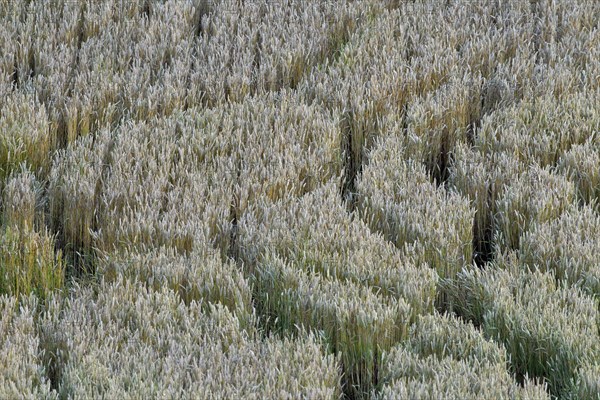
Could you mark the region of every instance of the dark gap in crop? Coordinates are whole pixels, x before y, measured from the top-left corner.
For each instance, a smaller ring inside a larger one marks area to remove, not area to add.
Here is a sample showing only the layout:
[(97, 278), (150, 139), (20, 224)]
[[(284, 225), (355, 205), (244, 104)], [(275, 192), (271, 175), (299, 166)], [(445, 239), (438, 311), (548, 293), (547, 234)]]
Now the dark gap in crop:
[(33, 48), (29, 46), (27, 53), (27, 70), (20, 73), (18, 72), (19, 68), (17, 63), (15, 60), (16, 77), (13, 77), (13, 82), (15, 78), (17, 83), (17, 88), (21, 88), (25, 85), (27, 81), (33, 80), (36, 75), (36, 69), (35, 56)]
[(371, 109), (368, 117), (363, 114), (357, 116), (353, 110), (347, 111), (342, 115), (340, 126), (342, 141), (343, 178), (341, 190), (341, 197), (345, 204), (347, 211), (351, 213), (356, 210), (358, 199), (356, 186), (357, 182), (361, 175), (364, 168), (369, 162), (368, 154), (375, 145), (381, 131), (380, 122), (380, 117), (382, 113), (376, 109)]
[[(442, 147), (440, 151), (437, 155), (434, 168), (431, 172), (432, 177), (437, 186), (443, 186), (448, 180), (450, 173), (449, 167), (453, 160), (453, 155), (447, 147), (448, 145), (447, 141), (443, 141)], [(447, 131), (443, 134), (447, 136)]]
[[(239, 249), (238, 225), (240, 216), (239, 211), (240, 207), (239, 194), (234, 193), (230, 203), (229, 218), (230, 223), (231, 223), (229, 235), (229, 244), (227, 250), (227, 257), (234, 259), (239, 266), (242, 262)], [(241, 160), (238, 160), (236, 164), (236, 181), (235, 188), (239, 187), (239, 185), (241, 174)]]
[(408, 102), (404, 102), (402, 106), (400, 111), (401, 131), (403, 134), (405, 138), (408, 134), (409, 121), (408, 120), (408, 106), (409, 108)]
[[(441, 276), (436, 285), (436, 291), (433, 305), (435, 309), (440, 315), (447, 314), (456, 314), (457, 310), (453, 297), (452, 293), (456, 290), (457, 280), (454, 278), (441, 278)], [(427, 265), (423, 265), (422, 267), (427, 267)]]
[[(256, 326), (261, 334), (261, 336), (265, 338), (274, 335), (283, 335), (285, 334), (284, 330), (277, 326), (277, 315), (269, 311), (268, 306), (264, 302), (260, 300), (260, 294), (257, 289), (257, 286), (255, 282), (251, 294), (251, 301), (253, 309), (256, 311)], [(256, 279), (251, 276), (250, 280)]]
[(473, 253), (472, 260), (478, 268), (483, 268), (488, 263), (493, 260), (494, 253), (492, 236), (493, 234), (493, 230), (491, 226), (487, 226), (479, 229), (476, 223), (474, 224), (473, 231), (474, 235), (473, 240)]
[[(342, 391), (345, 399), (349, 399), (356, 400), (370, 398), (373, 390), (378, 390), (380, 384), (378, 376), (379, 374), (379, 360), (381, 360), (381, 355), (376, 346), (372, 354), (374, 363), (372, 372), (363, 365), (357, 369), (356, 366), (348, 366), (341, 362), (342, 374)], [(361, 359), (361, 363), (366, 360)], [(332, 354), (340, 354), (335, 352)]]
[(40, 348), (43, 349), (42, 361), (45, 371), (46, 378), (47, 378), (50, 385), (50, 389), (59, 393), (62, 379), (62, 367), (58, 354), (59, 352), (64, 353), (67, 347), (65, 343), (61, 341), (54, 340), (42, 332), (40, 334)]
[(68, 134), (66, 108), (63, 100), (60, 105), (57, 105), (54, 109), (54, 122), (56, 125), (56, 130), (57, 144), (59, 149), (65, 149), (68, 145)]
[[(224, 86), (224, 91), (223, 89), (224, 97), (224, 98), (227, 104), (230, 104), (235, 102), (232, 100), (232, 91), (231, 87), (229, 83), (226, 83)], [(233, 75), (231, 67), (227, 67), (231, 74)], [(212, 105), (210, 106), (206, 106), (208, 107), (212, 107)]]
[(522, 387), (523, 387), (525, 382), (525, 378), (526, 374), (521, 371), (515, 371), (514, 374), (514, 378), (517, 383)]
[[(519, 366), (509, 358), (507, 367), (508, 371), (512, 374), (514, 380), (520, 387), (524, 387), (526, 382), (526, 378), (533, 381), (544, 382), (548, 384), (546, 391), (550, 394), (549, 398), (554, 399), (559, 398), (550, 386), (550, 383), (544, 375), (539, 371), (529, 370), (533, 368), (526, 366)], [(507, 350), (507, 355), (511, 356), (510, 355)], [(502, 342), (499, 343), (502, 345)]]
[(342, 143), (342, 154), (344, 174), (341, 191), (342, 197), (350, 209), (354, 209), (355, 205), (356, 179), (361, 170), (360, 161), (354, 155), (354, 142), (352, 124), (353, 116), (352, 112), (346, 112), (342, 117), (341, 123)]
[(358, 400), (358, 396), (355, 396), (356, 388), (352, 384), (352, 378), (348, 376), (351, 374), (351, 370), (341, 361), (340, 365), (342, 373), (341, 374), (341, 382), (343, 399), (348, 400)]
[(466, 129), (466, 134), (467, 142), (470, 146), (474, 146), (476, 136), (479, 129), (481, 125), (481, 118), (471, 117)]
[[(261, 284), (258, 280), (260, 279), (254, 274), (247, 274), (248, 279), (252, 286), (251, 295), (251, 300), (252, 306), (255, 311), (256, 321), (255, 325), (259, 332), (262, 338), (266, 338), (274, 336), (282, 338), (287, 336), (295, 337), (302, 331), (298, 330), (298, 331), (289, 329), (280, 321), (278, 313), (270, 309), (267, 301), (264, 300)], [(323, 344), (329, 345), (328, 340)], [(253, 270), (257, 266), (252, 266)]]
[(15, 59), (13, 71), (10, 76), (11, 81), (14, 89), (18, 90), (21, 86), (19, 77), (19, 73), (18, 64)]
[[(482, 113), (484, 102), (481, 86), (479, 89), (479, 93), (473, 93), (475, 90), (473, 86), (471, 86), (470, 102), (471, 106), (471, 110), (469, 115), (469, 119), (465, 131), (465, 135), (467, 142), (471, 147), (475, 145), (475, 141), (482, 122)], [(477, 104), (477, 107), (473, 105)]]
[(36, 73), (35, 57), (33, 47), (29, 49), (28, 57), (29, 69), (29, 73), (28, 78), (31, 80), (35, 77)]
[[(484, 210), (477, 210), (480, 214), (474, 216), (472, 229), (473, 235), (473, 249), (471, 262), (481, 269), (494, 259), (494, 221), (493, 217), (494, 209), (494, 190), (490, 184), (487, 188)], [(481, 127), (483, 117), (507, 106), (511, 100), (510, 93), (507, 91), (509, 86), (504, 86), (504, 82), (496, 78), (492, 78), (484, 82), (480, 90), (479, 109), (476, 113), (471, 113), (469, 122), (467, 126), (466, 133), (467, 142), (473, 147), (479, 131)], [(479, 224), (481, 212), (485, 214), (484, 223)]]
[(46, 377), (50, 385), (50, 390), (53, 391), (59, 392), (60, 388), (61, 374), (60, 370), (59, 363), (57, 356), (49, 347), (52, 347), (47, 345), (44, 348), (44, 353), (43, 362), (45, 367), (46, 373)]
[(254, 43), (254, 51), (252, 63), (252, 92), (256, 94), (257, 90), (258, 82), (260, 78), (261, 58), (262, 48), (263, 50), (262, 37), (260, 31), (258, 31), (253, 41)]
[(342, 378), (341, 380), (342, 388), (343, 399), (350, 400), (356, 400), (359, 398), (354, 395), (356, 389), (352, 385), (350, 380), (348, 378), (349, 371), (347, 367), (341, 362)]
[(197, 5), (195, 19), (196, 23), (195, 32), (194, 32), (196, 37), (201, 37), (207, 34), (209, 32), (203, 28), (203, 19), (213, 12), (212, 7), (212, 2), (208, 0), (203, 0)]
[(47, 332), (42, 323), (44, 317), (44, 313), (48, 311), (48, 305), (47, 301), (38, 304), (35, 316), (35, 327), (39, 340), (38, 348), (41, 350), (40, 359), (41, 364), (44, 370), (43, 374), (50, 386), (50, 390), (59, 393), (61, 386), (64, 365), (60, 359), (68, 359), (68, 350), (67, 345), (64, 340), (60, 337), (60, 332), (55, 332), (53, 325)]
[(144, 19), (149, 20), (151, 17), (151, 11), (150, 2), (149, 0), (145, 0), (142, 5), (142, 7), (140, 11), (140, 16)]
[(495, 78), (491, 78), (484, 83), (481, 90), (481, 115), (480, 119), (485, 116), (489, 115), (502, 108), (507, 104), (507, 94), (508, 86), (504, 86), (505, 82), (502, 80)]
[(473, 252), (472, 261), (480, 268), (484, 268), (486, 264), (493, 260), (494, 256), (494, 239), (493, 241), (494, 224), (492, 216), (492, 206), (493, 190), (491, 186), (488, 186), (486, 208), (483, 212), (487, 213), (486, 223), (481, 227), (477, 222), (477, 217), (475, 217), (473, 227)]
[(61, 241), (57, 240), (57, 247), (62, 253), (66, 264), (65, 277), (65, 282), (81, 281), (95, 274), (96, 268), (96, 253), (94, 249), (87, 249), (80, 243), (65, 242), (64, 237)]

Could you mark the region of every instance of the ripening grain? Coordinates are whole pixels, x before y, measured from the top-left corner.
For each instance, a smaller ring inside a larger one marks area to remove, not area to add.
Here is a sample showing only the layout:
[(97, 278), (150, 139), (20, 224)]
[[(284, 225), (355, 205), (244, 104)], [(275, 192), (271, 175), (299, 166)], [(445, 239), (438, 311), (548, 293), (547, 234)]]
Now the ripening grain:
[(547, 382), (550, 393), (555, 396), (568, 396), (569, 385), (580, 367), (596, 359), (600, 351), (600, 338), (598, 334), (598, 304), (579, 289), (558, 286), (553, 275), (537, 271), (530, 272), (521, 269), (513, 257), (509, 256), (498, 260), (485, 270), (469, 269), (460, 273), (453, 293), (459, 314), (479, 325), (486, 336), (503, 344), (511, 358), (511, 364), (517, 376), (527, 375), (533, 378), (544, 378)]
[(507, 185), (527, 168), (510, 155), (503, 153), (483, 153), (476, 148), (472, 148), (466, 145), (460, 144), (455, 149), (455, 161), (451, 164), (449, 182), (451, 187), (469, 199), (475, 211), (473, 226), (473, 234), (474, 240), (473, 247), (474, 251), (472, 259), (480, 266), (492, 257), (495, 245), (494, 239), (498, 214), (497, 201)]
[(588, 140), (583, 144), (573, 146), (568, 152), (564, 153), (559, 161), (558, 166), (559, 171), (568, 177), (575, 185), (577, 192), (577, 197), (579, 201), (597, 207), (600, 201), (600, 170), (597, 165), (600, 165), (600, 146), (592, 140)]
[(597, 381), (600, 352), (598, 304), (600, 104), (600, 3), (595, 0), (418, 0), (342, 0), (336, 1), (206, 0), (0, 1), (0, 295), (0, 335), (0, 398), (319, 398), (577, 399), (600, 398)]
[(368, 393), (378, 386), (378, 367), (381, 363), (381, 354), (397, 342), (404, 338), (409, 325), (410, 307), (405, 301), (374, 294), (371, 290), (353, 283), (336, 280), (320, 274), (317, 269), (309, 265), (298, 265), (294, 263), (288, 263), (276, 256), (268, 256), (257, 267), (257, 287), (264, 315), (274, 319), (274, 324), (281, 329), (292, 330), (299, 328), (307, 328), (322, 331), (331, 351), (340, 356), (346, 384), (345, 392), (356, 398), (367, 398)]
[(597, 299), (600, 294), (600, 266), (598, 262), (598, 256), (600, 252), (600, 217), (589, 205), (579, 209), (573, 206), (558, 218), (537, 225), (527, 234), (523, 238), (520, 253), (520, 261), (531, 268), (538, 268), (543, 271), (551, 272), (555, 275), (556, 279), (581, 288)]
[(115, 281), (121, 277), (126, 277), (156, 291), (166, 287), (172, 290), (188, 305), (193, 301), (201, 303), (203, 307), (219, 303), (225, 306), (240, 319), (249, 319), (253, 312), (252, 308), (251, 287), (248, 281), (244, 277), (242, 272), (232, 260), (223, 261), (216, 251), (209, 248), (196, 250), (187, 255), (181, 255), (171, 248), (153, 250), (147, 253), (141, 254), (135, 252), (108, 256), (99, 262), (99, 270), (107, 280)]
[(15, 297), (3, 295), (0, 298), (0, 335), (3, 339), (0, 348), (0, 397), (5, 398), (52, 399), (57, 399), (57, 394), (50, 389), (50, 384), (44, 367), (39, 335), (36, 329), (35, 316), (38, 303), (34, 296), (25, 296), (20, 303)]
[(244, 331), (239, 320), (223, 306), (210, 305), (207, 310), (195, 301), (186, 306), (175, 292), (165, 287), (157, 291), (148, 290), (127, 280), (120, 279), (112, 283), (102, 283), (96, 288), (79, 288), (65, 301), (53, 300), (41, 323), (42, 337), (57, 349), (56, 360), (59, 395), (69, 397), (144, 398), (166, 398), (177, 397), (191, 399), (212, 397), (225, 398), (274, 398), (296, 396), (324, 399), (338, 398), (340, 391), (338, 367), (335, 357), (324, 355), (314, 336), (292, 339), (268, 338), (262, 341), (255, 330)]
[(7, 226), (15, 227), (22, 230), (32, 229), (43, 225), (42, 185), (29, 170), (22, 165), (21, 171), (14, 171), (10, 178), (7, 180), (2, 197), (2, 223)]
[(575, 200), (576, 194), (574, 185), (562, 176), (556, 174), (549, 168), (540, 168), (536, 164), (507, 184), (496, 201), (495, 227), (497, 228), (495, 242), (504, 249), (518, 249), (522, 235), (528, 231), (531, 226), (549, 221), (560, 216)]
[(56, 254), (54, 237), (46, 229), (39, 231), (16, 227), (7, 226), (0, 229), (0, 294), (8, 294), (18, 298), (34, 293), (41, 299), (48, 297), (52, 291), (61, 289), (64, 281), (65, 265), (60, 250)]
[(436, 293), (437, 274), (429, 268), (420, 268), (410, 259), (379, 235), (370, 231), (367, 225), (355, 216), (348, 215), (344, 206), (339, 202), (339, 190), (332, 182), (323, 187), (298, 199), (289, 199), (272, 204), (259, 204), (244, 215), (239, 224), (239, 237), (242, 259), (251, 271), (260, 261), (266, 252), (273, 252), (291, 261), (315, 269), (324, 275), (366, 286), (383, 295), (401, 299), (410, 304), (415, 316), (432, 311)]
[(369, 163), (365, 168), (357, 185), (358, 197), (358, 207), (361, 212), (363, 220), (375, 231), (380, 232), (399, 248), (415, 255), (419, 261), (430, 266), (444, 279), (451, 279), (471, 260), (473, 236), (472, 225), (474, 214), (467, 199), (457, 193), (430, 182), (425, 166), (409, 157), (398, 138), (392, 137), (381, 141), (371, 153)]
[(10, 96), (7, 102), (6, 100), (0, 110), (0, 190), (2, 190), (5, 180), (23, 163), (32, 171), (43, 176), (48, 173), (50, 162), (50, 155), (56, 143), (48, 119), (45, 107), (33, 96), (22, 95)]

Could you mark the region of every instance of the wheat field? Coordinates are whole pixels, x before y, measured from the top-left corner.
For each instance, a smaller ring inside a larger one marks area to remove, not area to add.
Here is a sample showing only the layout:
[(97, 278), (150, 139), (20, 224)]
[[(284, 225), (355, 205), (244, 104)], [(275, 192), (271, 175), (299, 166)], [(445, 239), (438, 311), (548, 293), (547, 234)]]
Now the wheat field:
[(600, 400), (600, 9), (594, 0), (0, 0), (0, 399), (531, 399)]

